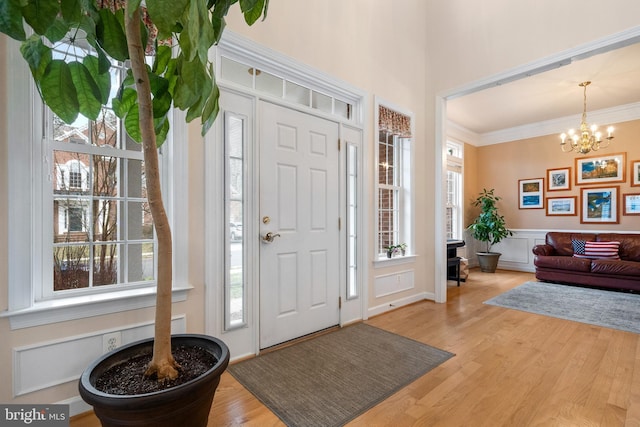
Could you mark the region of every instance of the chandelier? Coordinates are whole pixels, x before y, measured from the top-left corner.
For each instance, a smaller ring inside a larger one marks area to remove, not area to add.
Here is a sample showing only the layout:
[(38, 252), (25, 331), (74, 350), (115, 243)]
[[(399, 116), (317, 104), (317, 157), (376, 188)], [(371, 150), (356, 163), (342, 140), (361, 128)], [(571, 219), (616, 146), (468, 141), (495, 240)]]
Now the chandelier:
[(584, 107), (579, 132), (577, 132), (573, 129), (569, 129), (567, 132), (560, 135), (561, 141), (561, 148), (563, 152), (575, 151), (581, 154), (585, 154), (591, 151), (596, 151), (601, 148), (605, 148), (609, 146), (610, 141), (614, 138), (613, 133), (613, 127), (609, 126), (607, 129), (607, 135), (604, 142), (602, 133), (598, 131), (596, 125), (589, 126), (586, 121), (587, 101), (586, 94), (587, 86), (592, 82), (586, 81), (579, 84), (579, 86), (584, 88)]

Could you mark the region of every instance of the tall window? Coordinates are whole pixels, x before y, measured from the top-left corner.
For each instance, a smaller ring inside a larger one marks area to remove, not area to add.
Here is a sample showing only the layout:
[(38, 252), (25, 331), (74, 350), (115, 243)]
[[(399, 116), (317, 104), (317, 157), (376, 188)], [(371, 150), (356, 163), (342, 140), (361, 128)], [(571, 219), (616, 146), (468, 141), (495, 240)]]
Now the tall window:
[(447, 239), (463, 239), (462, 232), (463, 227), (462, 222), (462, 189), (463, 157), (463, 145), (453, 142), (447, 142), (447, 194), (446, 217), (446, 233)]
[(411, 252), (411, 176), (411, 117), (380, 105), (378, 109), (377, 177), (377, 251), (380, 258), (386, 257), (387, 248), (406, 244)]
[[(43, 133), (51, 169), (50, 187), (44, 191), (45, 203), (49, 205), (53, 228), (44, 244), (50, 248), (51, 258), (45, 260), (43, 271), (51, 271), (52, 280), (42, 288), (41, 297), (45, 298), (61, 292), (105, 286), (148, 283), (154, 279), (155, 245), (152, 220), (148, 207), (143, 168), (143, 156), (141, 146), (127, 137), (120, 122), (109, 107), (103, 109), (98, 119), (94, 121), (80, 118), (71, 124), (65, 124), (47, 108), (43, 106), (46, 126)], [(56, 49), (55, 57), (74, 55), (81, 61), (88, 52), (62, 44)], [(116, 91), (125, 75), (125, 69), (120, 63), (111, 73), (111, 89)]]

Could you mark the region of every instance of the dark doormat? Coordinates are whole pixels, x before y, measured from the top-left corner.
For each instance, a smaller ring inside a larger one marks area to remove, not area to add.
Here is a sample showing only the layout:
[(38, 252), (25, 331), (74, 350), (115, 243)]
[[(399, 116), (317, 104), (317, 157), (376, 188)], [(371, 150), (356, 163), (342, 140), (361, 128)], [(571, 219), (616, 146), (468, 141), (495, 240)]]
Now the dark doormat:
[(455, 355), (453, 354), (375, 327), (360, 323), (229, 366), (229, 372), (283, 421), (286, 425), (294, 427), (321, 426), (341, 426), (348, 422)]

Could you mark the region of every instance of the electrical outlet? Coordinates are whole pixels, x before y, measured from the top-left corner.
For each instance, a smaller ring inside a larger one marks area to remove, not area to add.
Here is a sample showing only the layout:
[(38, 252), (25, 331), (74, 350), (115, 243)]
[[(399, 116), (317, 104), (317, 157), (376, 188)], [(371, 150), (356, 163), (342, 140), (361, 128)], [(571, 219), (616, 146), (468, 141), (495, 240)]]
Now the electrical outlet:
[(103, 353), (109, 352), (121, 346), (121, 332), (112, 332), (103, 335)]

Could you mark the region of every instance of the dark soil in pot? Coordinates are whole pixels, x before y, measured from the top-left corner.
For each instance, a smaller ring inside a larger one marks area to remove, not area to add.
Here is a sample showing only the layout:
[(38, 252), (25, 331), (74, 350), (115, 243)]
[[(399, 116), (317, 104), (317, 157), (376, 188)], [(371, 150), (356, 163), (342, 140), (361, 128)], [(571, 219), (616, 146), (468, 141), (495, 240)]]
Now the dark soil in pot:
[[(172, 344), (176, 361), (183, 365), (179, 380), (160, 385), (156, 379), (143, 380), (149, 386), (162, 388), (151, 391), (132, 394), (131, 390), (120, 391), (127, 394), (118, 394), (103, 391), (97, 388), (97, 378), (111, 378), (103, 375), (114, 367), (126, 367), (123, 381), (134, 384), (137, 380), (126, 375), (137, 376), (141, 379), (152, 352), (153, 340), (149, 339), (126, 345), (95, 360), (82, 374), (79, 383), (79, 392), (84, 401), (92, 406), (103, 427), (177, 427), (181, 426), (198, 427), (206, 427), (214, 395), (222, 374), (226, 370), (230, 356), (228, 347), (219, 339), (205, 335), (189, 334), (172, 335)], [(194, 357), (192, 351), (196, 347), (198, 353), (205, 353), (204, 360)], [(188, 350), (186, 358), (181, 356), (181, 346)], [(129, 360), (136, 360), (137, 366), (129, 366)], [(198, 375), (194, 373), (199, 370), (205, 371)], [(188, 375), (195, 376), (189, 380)]]
[(117, 395), (134, 395), (154, 392), (174, 387), (185, 383), (201, 375), (214, 366), (217, 360), (212, 354), (200, 347), (172, 346), (172, 353), (179, 366), (179, 376), (173, 380), (158, 381), (156, 376), (145, 376), (144, 372), (152, 357), (151, 353), (137, 356), (112, 367), (100, 375), (96, 380), (95, 388), (105, 393)]

